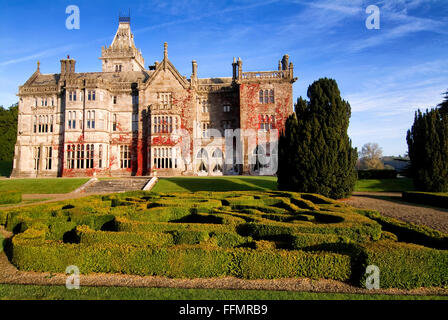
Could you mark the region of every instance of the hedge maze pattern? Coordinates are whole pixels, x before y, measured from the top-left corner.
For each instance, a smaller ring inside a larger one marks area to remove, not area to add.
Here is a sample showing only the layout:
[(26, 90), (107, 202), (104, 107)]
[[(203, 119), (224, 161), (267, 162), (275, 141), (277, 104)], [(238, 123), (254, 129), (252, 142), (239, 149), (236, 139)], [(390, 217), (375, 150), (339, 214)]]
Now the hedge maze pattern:
[(22, 270), (29, 270), (62, 273), (68, 265), (75, 265), (85, 274), (98, 272), (164, 276), (176, 278), (187, 278), (231, 276), (249, 279), (263, 279), (300, 277), (336, 279), (363, 286), (365, 266), (373, 264), (381, 269), (381, 287), (410, 288), (424, 286), (443, 286), (448, 284), (447, 234), (383, 217), (375, 211), (359, 210), (318, 195), (286, 192), (208, 192), (163, 194), (138, 192), (102, 196), (92, 196), (86, 198), (0, 212), (0, 223), (15, 234), (8, 249), (12, 263)]

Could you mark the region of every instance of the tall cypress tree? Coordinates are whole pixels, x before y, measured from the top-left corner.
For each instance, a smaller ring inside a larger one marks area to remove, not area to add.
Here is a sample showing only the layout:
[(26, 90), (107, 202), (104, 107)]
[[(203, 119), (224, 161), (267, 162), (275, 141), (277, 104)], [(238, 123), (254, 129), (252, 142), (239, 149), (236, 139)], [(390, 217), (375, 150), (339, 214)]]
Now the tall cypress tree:
[(416, 112), (413, 126), (407, 133), (407, 140), (409, 151), (409, 155), (411, 162), (410, 171), (413, 178), (415, 188), (420, 191), (435, 192), (448, 192), (448, 114), (442, 109), (432, 109), (423, 113), (419, 110)]
[(279, 141), (279, 160), (278, 181), (279, 189), (301, 192), (318, 193), (335, 199), (347, 197), (352, 193), (357, 179), (355, 168), (357, 157), (357, 150), (353, 148), (347, 133), (351, 111), (350, 105), (340, 97), (340, 92), (335, 80), (324, 78), (313, 83), (308, 89), (307, 95), (310, 101), (299, 98), (295, 106), (295, 111), (287, 120)]

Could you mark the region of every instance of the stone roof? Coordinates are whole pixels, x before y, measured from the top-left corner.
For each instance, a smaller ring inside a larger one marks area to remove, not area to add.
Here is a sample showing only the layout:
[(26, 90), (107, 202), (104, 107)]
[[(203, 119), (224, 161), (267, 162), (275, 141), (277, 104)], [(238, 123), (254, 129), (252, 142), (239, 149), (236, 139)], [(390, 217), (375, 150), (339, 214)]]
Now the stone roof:
[[(70, 75), (69, 79), (73, 81), (74, 80), (82, 80), (84, 79), (92, 81), (99, 80), (99, 81), (114, 82), (120, 83), (121, 82), (138, 82), (139, 80), (142, 82), (146, 82), (154, 71), (144, 70), (146, 71), (135, 71), (115, 73), (109, 72), (98, 72), (76, 73)], [(40, 86), (57, 85), (61, 76), (60, 74), (42, 74), (34, 74), (24, 86)]]

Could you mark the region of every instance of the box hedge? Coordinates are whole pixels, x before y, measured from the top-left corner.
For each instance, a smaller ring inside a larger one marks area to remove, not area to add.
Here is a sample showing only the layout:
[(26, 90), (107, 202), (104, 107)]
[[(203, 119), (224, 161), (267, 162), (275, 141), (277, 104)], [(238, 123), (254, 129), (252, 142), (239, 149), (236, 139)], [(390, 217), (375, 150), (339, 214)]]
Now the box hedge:
[[(416, 245), (385, 240), (366, 244), (364, 245), (365, 259), (364, 267), (370, 265), (374, 265), (378, 267), (380, 271), (380, 288), (398, 288), (409, 289), (423, 287), (442, 287), (448, 285), (448, 251), (444, 250), (438, 250)], [(365, 286), (365, 277), (362, 277), (361, 286)]]
[(21, 192), (13, 191), (3, 191), (1, 192), (0, 193), (0, 205), (7, 204), (14, 204), (22, 202), (22, 194)]
[(95, 272), (132, 274), (139, 275), (154, 275), (181, 278), (196, 278), (230, 276), (251, 279), (266, 279), (292, 277), (328, 278), (338, 280), (347, 280), (350, 276), (350, 257), (338, 254), (328, 253), (309, 253), (301, 251), (275, 250), (257, 250), (245, 248), (229, 249), (211, 249), (204, 246), (174, 246), (167, 248), (155, 248), (114, 244), (98, 244), (94, 243), (86, 244), (66, 244), (59, 241), (52, 241), (44, 240), (45, 233), (38, 230), (31, 229), (13, 238), (13, 262), (20, 270), (50, 272), (63, 272), (68, 265), (77, 265), (83, 274)]
[(438, 207), (444, 208), (448, 208), (448, 193), (439, 193), (417, 192), (402, 192), (402, 199), (405, 201), (422, 204)]

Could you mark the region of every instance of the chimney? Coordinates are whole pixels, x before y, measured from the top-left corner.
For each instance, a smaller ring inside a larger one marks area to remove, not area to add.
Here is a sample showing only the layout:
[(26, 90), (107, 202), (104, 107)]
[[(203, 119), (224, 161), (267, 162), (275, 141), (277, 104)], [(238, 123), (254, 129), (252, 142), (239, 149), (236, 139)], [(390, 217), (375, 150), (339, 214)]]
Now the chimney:
[(198, 76), (197, 70), (198, 72), (198, 66), (196, 60), (193, 60), (192, 63), (192, 79), (197, 79), (197, 74)]
[(287, 70), (288, 68), (289, 59), (289, 55), (287, 54), (283, 56), (282, 63), (282, 70)]
[(232, 65), (233, 71), (233, 80), (236, 80), (237, 78), (237, 66), (236, 59), (234, 56)]
[(240, 58), (239, 56), (238, 59), (237, 63), (238, 67), (238, 79), (241, 80), (242, 78), (242, 65), (243, 63), (241, 59)]
[(61, 75), (64, 75), (71, 74), (75, 73), (75, 66), (76, 62), (74, 59), (70, 59), (69, 55), (68, 57), (67, 55), (67, 59), (60, 60), (61, 64)]

